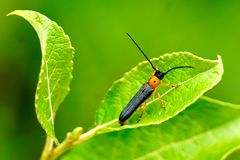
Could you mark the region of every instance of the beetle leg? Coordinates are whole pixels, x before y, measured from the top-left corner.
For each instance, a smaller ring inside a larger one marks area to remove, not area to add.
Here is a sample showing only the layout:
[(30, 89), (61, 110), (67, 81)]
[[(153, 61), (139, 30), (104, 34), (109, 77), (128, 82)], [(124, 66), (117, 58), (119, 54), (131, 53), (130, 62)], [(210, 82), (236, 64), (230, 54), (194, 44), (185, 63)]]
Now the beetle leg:
[(144, 111), (145, 111), (147, 106), (146, 101), (144, 102), (143, 103), (140, 109), (142, 110), (142, 111), (139, 118), (138, 117), (137, 123), (140, 121), (143, 115)]
[(166, 109), (165, 105), (162, 99), (160, 94), (158, 93), (160, 92), (157, 92), (158, 98), (160, 102), (162, 107), (163, 107), (164, 111)]
[(167, 87), (167, 86), (176, 87), (178, 85), (165, 83), (160, 83), (160, 86)]
[(156, 88), (152, 94), (153, 95), (155, 96), (151, 96), (152, 101), (156, 100), (155, 99), (156, 93), (156, 91), (157, 93)]
[(171, 84), (165, 83), (161, 83), (160, 86), (166, 87), (170, 86), (176, 88), (182, 85), (180, 84), (182, 83), (176, 84)]

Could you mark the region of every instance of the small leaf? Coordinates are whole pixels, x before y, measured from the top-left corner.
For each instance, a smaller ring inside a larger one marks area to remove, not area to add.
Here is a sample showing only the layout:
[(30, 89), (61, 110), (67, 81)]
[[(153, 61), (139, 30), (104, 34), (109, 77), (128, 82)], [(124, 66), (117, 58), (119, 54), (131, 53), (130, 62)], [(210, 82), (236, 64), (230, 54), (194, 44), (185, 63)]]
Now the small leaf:
[[(221, 57), (219, 55), (218, 60), (209, 60), (201, 58), (187, 52), (179, 52), (177, 53), (167, 54), (151, 60), (153, 63), (160, 71), (165, 72), (169, 69), (178, 66), (192, 66), (195, 68), (187, 68), (175, 70), (167, 74), (161, 83), (165, 83), (178, 84), (179, 86), (174, 88), (168, 87), (158, 87), (157, 92), (161, 93), (166, 109), (164, 111), (156, 95), (149, 98), (147, 108), (143, 115), (143, 117), (138, 124), (137, 120), (141, 111), (135, 113), (130, 119), (127, 124), (122, 127), (118, 124), (116, 124), (104, 131), (120, 130), (126, 128), (135, 128), (141, 126), (147, 126), (153, 124), (159, 124), (175, 116), (182, 111), (188, 106), (194, 102), (202, 95), (218, 83), (221, 79), (223, 72)], [(124, 75), (121, 79), (115, 82), (108, 92), (96, 114), (96, 124), (99, 125), (118, 118), (121, 111), (145, 82), (147, 82), (153, 73), (153, 70), (147, 61), (146, 61), (139, 64), (129, 72)]]
[(240, 144), (240, 105), (235, 105), (223, 102), (206, 97), (203, 97), (190, 106), (184, 111), (177, 116), (165, 122), (160, 125), (156, 125), (134, 129), (128, 129), (117, 132), (106, 133), (98, 136), (80, 145), (63, 156), (62, 160), (81, 159), (86, 160), (105, 159), (112, 160), (116, 159), (157, 160), (203, 160), (207, 159), (212, 160), (218, 160), (224, 157), (227, 152), (233, 149)]
[(37, 33), (40, 40), (42, 53), (42, 63), (35, 98), (35, 107), (38, 120), (48, 135), (53, 138), (57, 141), (54, 130), (54, 119), (59, 106), (62, 102), (70, 90), (69, 86), (72, 78), (73, 63), (72, 59), (73, 59), (74, 50), (71, 44), (69, 37), (64, 33), (63, 29), (54, 22), (49, 19), (45, 16), (37, 12), (25, 10), (17, 10), (10, 13), (9, 15), (17, 15), (25, 19), (33, 26)]

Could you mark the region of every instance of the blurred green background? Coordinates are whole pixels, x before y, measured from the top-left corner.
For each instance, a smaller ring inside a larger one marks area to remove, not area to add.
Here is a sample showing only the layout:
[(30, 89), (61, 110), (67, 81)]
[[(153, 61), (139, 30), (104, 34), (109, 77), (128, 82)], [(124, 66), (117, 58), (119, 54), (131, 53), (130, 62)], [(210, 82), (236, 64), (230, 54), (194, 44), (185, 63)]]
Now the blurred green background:
[(225, 71), (222, 81), (213, 89), (206, 94), (210, 96), (234, 103), (240, 103), (240, 71), (240, 1), (226, 0), (198, 1), (180, 0), (153, 0), (149, 1), (139, 0), (128, 1), (124, 0), (118, 1), (104, 0), (100, 1), (90, 0), (76, 0), (68, 1), (54, 0), (50, 1), (44, 0), (2, 0), (0, 12), (0, 87), (0, 159), (38, 159), (45, 140), (45, 134), (37, 121), (34, 110), (34, 95), (40, 66), (41, 56), (39, 41), (33, 28), (22, 19), (17, 17), (6, 17), (6, 14), (16, 9), (29, 9), (37, 11), (47, 16), (58, 23), (70, 37), (72, 44), (76, 50), (74, 61), (74, 78), (71, 85), (71, 92), (59, 109), (56, 119), (56, 130), (58, 138), (62, 140), (67, 132), (78, 126), (82, 126), (86, 129), (93, 126), (95, 111), (104, 95), (113, 82), (118, 79), (127, 71), (144, 59), (125, 33), (129, 31), (150, 58), (157, 57), (165, 53), (176, 51), (188, 51), (205, 58), (216, 59), (217, 54), (221, 54), (224, 64)]

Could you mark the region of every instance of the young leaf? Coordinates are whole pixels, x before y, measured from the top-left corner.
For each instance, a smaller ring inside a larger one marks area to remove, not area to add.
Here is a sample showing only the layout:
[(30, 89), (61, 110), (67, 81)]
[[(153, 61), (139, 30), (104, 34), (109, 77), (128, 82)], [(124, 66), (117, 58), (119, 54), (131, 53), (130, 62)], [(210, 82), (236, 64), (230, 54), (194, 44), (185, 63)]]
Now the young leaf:
[(201, 160), (206, 159), (217, 160), (225, 157), (226, 153), (240, 144), (240, 105), (235, 105), (223, 102), (206, 97), (197, 101), (177, 116), (159, 125), (145, 127), (141, 127), (136, 129), (128, 129), (117, 132), (117, 131), (100, 135), (80, 145), (75, 149), (63, 156), (62, 160), (81, 159), (87, 160), (89, 159), (93, 160), (98, 159), (127, 159), (146, 160), (150, 159), (171, 160), (171, 159), (178, 160)]
[[(171, 68), (178, 66), (191, 66), (195, 68), (183, 68), (169, 72), (162, 81), (162, 83), (171, 83), (179, 86), (173, 88), (169, 87), (158, 87), (157, 92), (161, 93), (166, 109), (166, 110), (163, 109), (156, 95), (152, 95), (147, 102), (147, 108), (143, 115), (143, 117), (138, 124), (137, 120), (141, 111), (136, 112), (124, 126), (122, 127), (118, 124), (113, 125), (107, 131), (119, 130), (126, 128), (135, 128), (141, 126), (147, 126), (153, 124), (159, 124), (176, 115), (199, 98), (205, 92), (217, 84), (221, 79), (223, 72), (221, 57), (219, 55), (217, 60), (209, 60), (201, 58), (187, 52), (179, 52), (177, 53), (167, 54), (151, 60), (152, 62), (160, 71), (165, 72)], [(118, 118), (121, 111), (131, 99), (138, 90), (151, 76), (154, 72), (149, 63), (145, 61), (139, 64), (129, 72), (124, 75), (121, 79), (115, 82), (108, 92), (96, 114), (96, 124), (99, 125)]]
[(72, 59), (73, 59), (74, 50), (71, 44), (69, 37), (64, 33), (63, 29), (54, 22), (49, 19), (45, 16), (37, 12), (25, 10), (17, 10), (10, 13), (9, 15), (16, 15), (21, 17), (27, 20), (34, 28), (37, 33), (40, 40), (41, 45), (42, 57), (42, 62), (35, 98), (35, 108), (38, 120), (43, 128), (49, 136), (53, 138), (57, 141), (54, 130), (54, 119), (59, 106), (62, 102), (70, 90), (69, 86), (72, 78), (73, 63)]

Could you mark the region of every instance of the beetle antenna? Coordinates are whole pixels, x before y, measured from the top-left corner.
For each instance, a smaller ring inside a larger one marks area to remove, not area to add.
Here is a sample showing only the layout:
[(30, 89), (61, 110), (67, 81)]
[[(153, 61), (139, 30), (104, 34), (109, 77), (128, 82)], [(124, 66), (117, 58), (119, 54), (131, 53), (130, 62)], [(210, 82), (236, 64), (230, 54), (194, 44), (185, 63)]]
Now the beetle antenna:
[(176, 69), (185, 68), (195, 68), (191, 66), (177, 66), (179, 67), (174, 67), (165, 72), (164, 75), (165, 75), (169, 72)]
[(157, 71), (157, 70), (149, 59), (143, 51), (136, 42), (130, 35), (129, 33), (126, 33), (129, 37), (134, 43), (144, 56), (149, 62), (154, 70)]

